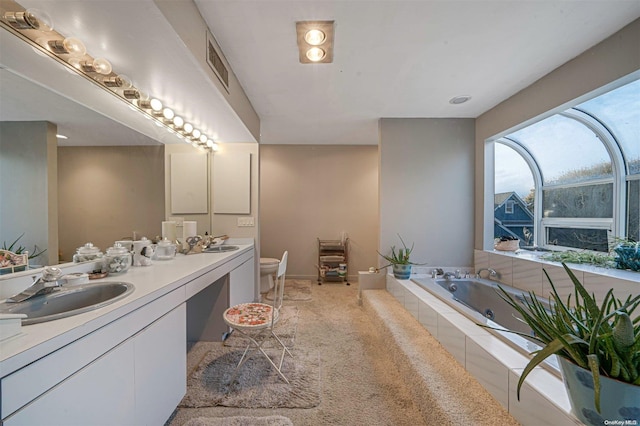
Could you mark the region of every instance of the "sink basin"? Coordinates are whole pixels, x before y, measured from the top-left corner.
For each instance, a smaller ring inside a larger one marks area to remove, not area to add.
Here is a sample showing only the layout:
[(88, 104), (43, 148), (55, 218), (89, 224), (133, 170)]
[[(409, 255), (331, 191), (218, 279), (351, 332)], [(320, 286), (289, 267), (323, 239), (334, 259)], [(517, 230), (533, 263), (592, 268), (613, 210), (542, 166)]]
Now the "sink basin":
[(238, 246), (228, 245), (217, 245), (219, 246), (215, 246), (209, 247), (203, 250), (203, 252), (208, 253), (218, 253), (234, 251), (239, 249), (239, 247)]
[(126, 282), (101, 282), (92, 284), (86, 284), (69, 287), (63, 287), (59, 290), (46, 295), (41, 295), (25, 301), (16, 303), (0, 303), (0, 313), (26, 314), (27, 318), (22, 319), (22, 325), (29, 325), (63, 318), (103, 307), (122, 299), (134, 291), (134, 285)]

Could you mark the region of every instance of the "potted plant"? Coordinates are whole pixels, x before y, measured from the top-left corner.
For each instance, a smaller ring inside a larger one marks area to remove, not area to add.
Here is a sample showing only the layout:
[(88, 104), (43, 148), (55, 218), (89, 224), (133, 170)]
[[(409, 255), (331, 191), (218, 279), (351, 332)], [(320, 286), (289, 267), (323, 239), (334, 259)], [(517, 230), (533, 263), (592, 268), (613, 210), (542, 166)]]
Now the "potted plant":
[(615, 252), (616, 256), (615, 260), (616, 268), (621, 269), (625, 269), (633, 271), (640, 271), (640, 243), (632, 240), (619, 240), (618, 244), (614, 247), (613, 251)]
[[(546, 270), (544, 272), (552, 288), (551, 302), (553, 307), (549, 312), (532, 291), (520, 304), (500, 286), (499, 295), (522, 316), (522, 320), (532, 329), (533, 337), (541, 346), (526, 366), (518, 382), (517, 393), (519, 399), (521, 386), (534, 367), (553, 354), (558, 355), (564, 382), (567, 389), (573, 412), (581, 421), (588, 425), (617, 424), (630, 424), (623, 421), (640, 419), (640, 316), (632, 317), (640, 302), (640, 295), (629, 297), (623, 302), (615, 298), (610, 288), (599, 306), (566, 264), (562, 263), (575, 288), (573, 307), (570, 294), (565, 303), (558, 294)], [(521, 332), (511, 331), (516, 334), (532, 337)], [(623, 423), (611, 423), (618, 419)]]
[(391, 246), (391, 255), (384, 255), (378, 252), (382, 258), (383, 258), (390, 263), (380, 268), (383, 269), (389, 266), (392, 266), (394, 277), (398, 279), (409, 279), (411, 274), (411, 269), (412, 265), (421, 265), (421, 264), (410, 262), (410, 256), (414, 248), (414, 243), (409, 249), (400, 235), (398, 236), (403, 246), (396, 251), (396, 246)]
[(24, 232), (15, 240), (7, 246), (6, 240), (0, 248), (0, 275), (26, 270), (28, 266), (28, 261), (37, 257), (46, 252), (46, 249), (42, 250), (38, 250), (38, 246), (34, 246), (33, 252), (28, 252), (24, 246), (20, 245), (16, 246), (17, 242), (24, 236)]

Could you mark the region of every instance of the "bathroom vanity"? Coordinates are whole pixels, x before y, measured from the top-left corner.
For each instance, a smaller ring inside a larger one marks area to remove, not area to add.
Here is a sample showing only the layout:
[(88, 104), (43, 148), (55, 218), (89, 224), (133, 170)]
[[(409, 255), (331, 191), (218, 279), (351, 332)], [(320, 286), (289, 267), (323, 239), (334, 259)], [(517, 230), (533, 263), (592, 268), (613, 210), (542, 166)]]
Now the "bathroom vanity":
[(3, 425), (77, 424), (144, 425), (164, 424), (186, 392), (186, 339), (220, 340), (225, 329), (221, 311), (231, 304), (253, 301), (255, 297), (254, 243), (240, 244), (237, 251), (180, 256), (170, 261), (156, 261), (152, 266), (131, 268), (125, 274), (105, 279), (130, 282), (136, 287), (129, 296), (100, 309), (52, 321), (22, 327), (22, 334), (0, 342), (0, 411)]

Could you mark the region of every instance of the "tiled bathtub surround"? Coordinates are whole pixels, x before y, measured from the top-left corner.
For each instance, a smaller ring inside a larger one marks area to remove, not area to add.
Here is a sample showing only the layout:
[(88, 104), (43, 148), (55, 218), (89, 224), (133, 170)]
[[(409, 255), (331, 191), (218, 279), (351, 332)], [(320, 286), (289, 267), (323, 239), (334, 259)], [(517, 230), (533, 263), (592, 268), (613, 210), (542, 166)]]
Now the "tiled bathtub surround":
[(559, 425), (581, 424), (570, 412), (570, 406), (562, 380), (559, 376), (538, 368), (529, 376), (522, 389), (520, 401), (516, 396), (516, 388), (518, 380), (529, 359), (526, 355), (522, 354), (488, 331), (478, 326), (471, 320), (429, 292), (410, 280), (397, 280), (391, 275), (387, 275), (387, 289), (454, 357), (457, 361), (481, 383), (483, 387), (523, 425)]
[[(561, 297), (565, 298), (574, 291), (573, 283), (560, 263), (539, 260), (536, 255), (526, 253), (518, 254), (507, 252), (491, 252), (476, 250), (474, 254), (475, 271), (484, 268), (491, 268), (498, 272), (498, 281), (511, 286), (527, 291), (532, 291), (546, 298), (551, 294), (551, 287), (544, 273), (543, 268), (548, 274)], [(569, 266), (576, 276), (590, 292), (594, 293), (598, 301), (602, 299), (610, 288), (614, 288), (614, 295), (620, 299), (625, 299), (629, 295), (636, 295), (640, 293), (640, 273), (609, 268), (603, 268), (586, 265), (570, 264)]]

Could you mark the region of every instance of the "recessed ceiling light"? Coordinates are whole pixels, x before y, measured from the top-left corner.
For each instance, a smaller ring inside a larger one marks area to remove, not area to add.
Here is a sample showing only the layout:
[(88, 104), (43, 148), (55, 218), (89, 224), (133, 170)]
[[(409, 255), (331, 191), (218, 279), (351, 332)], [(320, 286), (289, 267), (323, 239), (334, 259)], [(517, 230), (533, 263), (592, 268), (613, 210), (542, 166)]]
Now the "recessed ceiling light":
[(326, 52), (322, 49), (318, 47), (313, 47), (306, 51), (306, 56), (310, 61), (315, 62), (321, 61), (326, 55)]
[(457, 96), (450, 99), (449, 103), (452, 104), (456, 105), (464, 103), (470, 100), (471, 98), (472, 97), (467, 95), (463, 95), (461, 96)]
[(297, 43), (299, 51), (299, 61), (304, 64), (317, 63), (329, 63), (333, 62), (334, 26), (334, 21), (297, 21), (296, 25)]
[(326, 40), (326, 36), (324, 32), (318, 29), (311, 29), (305, 34), (304, 38), (307, 43), (311, 45), (316, 46), (320, 45)]

